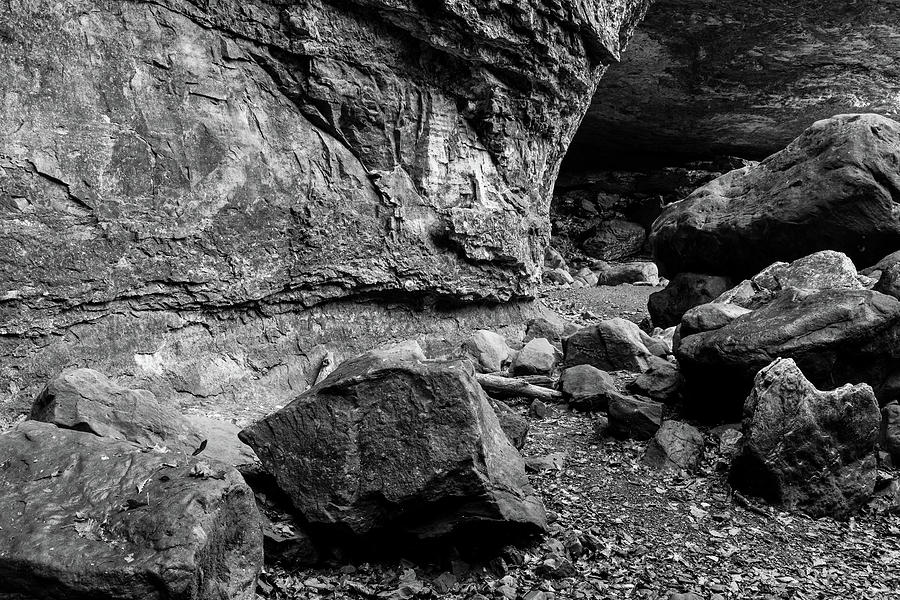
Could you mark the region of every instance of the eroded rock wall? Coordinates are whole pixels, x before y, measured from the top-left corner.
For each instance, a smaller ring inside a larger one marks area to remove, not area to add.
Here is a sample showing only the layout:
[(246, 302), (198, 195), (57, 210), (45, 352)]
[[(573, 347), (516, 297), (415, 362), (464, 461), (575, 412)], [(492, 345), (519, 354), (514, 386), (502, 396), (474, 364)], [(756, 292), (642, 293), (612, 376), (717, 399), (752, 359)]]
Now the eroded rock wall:
[[(165, 396), (244, 404), (282, 401), (301, 390), (322, 343), (348, 349), (433, 330), (440, 336), (494, 319), (486, 308), (462, 308), (439, 313), (434, 324), (408, 303), (475, 303), (527, 298), (534, 288), (548, 233), (549, 197), (559, 164), (604, 70), (619, 54), (650, 0), (568, 0), (564, 2), (361, 0), (247, 1), (10, 0), (0, 15), (0, 333), (0, 394), (6, 414), (19, 410), (48, 377), (64, 366), (93, 366)], [(513, 321), (521, 307), (511, 307), (498, 320)]]
[(572, 148), (573, 159), (580, 159), (588, 168), (599, 159), (673, 164), (673, 159), (707, 159), (727, 154), (757, 160), (781, 149), (815, 121), (838, 114), (872, 112), (896, 118), (900, 110), (900, 3), (892, 1), (878, 2), (802, 0), (788, 3), (765, 0), (722, 2), (714, 0), (658, 0), (649, 11), (621, 62), (607, 72)]

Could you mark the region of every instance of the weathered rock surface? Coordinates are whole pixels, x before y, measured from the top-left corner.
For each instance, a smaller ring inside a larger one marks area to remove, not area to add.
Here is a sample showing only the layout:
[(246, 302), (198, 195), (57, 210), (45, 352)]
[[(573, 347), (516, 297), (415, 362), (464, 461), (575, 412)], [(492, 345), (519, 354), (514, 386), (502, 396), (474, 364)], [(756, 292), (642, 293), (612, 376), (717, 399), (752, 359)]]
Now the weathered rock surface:
[(814, 121), (847, 112), (872, 112), (895, 116), (900, 114), (900, 86), (896, 64), (900, 53), (900, 8), (893, 2), (850, 3), (809, 0), (787, 3), (765, 0), (729, 3), (712, 0), (656, 0), (639, 28), (621, 63), (609, 68), (572, 147), (573, 158), (584, 155), (595, 162), (631, 159), (641, 163), (679, 158), (704, 158), (726, 155), (760, 159), (782, 148)]
[(665, 328), (678, 325), (683, 315), (693, 307), (710, 302), (730, 288), (730, 280), (724, 277), (691, 273), (679, 273), (672, 278), (665, 289), (652, 293), (648, 301), (648, 311), (655, 327)]
[(202, 451), (197, 454), (203, 460), (214, 460), (235, 467), (246, 476), (246, 472), (249, 467), (258, 467), (260, 461), (251, 448), (239, 439), (240, 428), (233, 423), (199, 415), (186, 415), (186, 419), (199, 433), (201, 438), (207, 442)]
[(30, 419), (47, 422), (63, 428), (88, 432), (101, 437), (132, 442), (142, 446), (157, 446), (188, 454), (197, 449), (205, 438), (184, 416), (172, 409), (159, 404), (153, 394), (145, 390), (128, 389), (118, 385), (103, 374), (91, 369), (83, 368), (64, 372), (50, 382), (32, 405)]
[(534, 338), (528, 342), (516, 356), (512, 364), (512, 372), (516, 374), (550, 374), (555, 368), (557, 361), (557, 349), (545, 338)]
[(619, 219), (614, 219), (601, 222), (582, 244), (582, 248), (588, 256), (605, 260), (620, 260), (632, 257), (640, 253), (647, 239), (647, 231), (641, 224)]
[(900, 263), (894, 263), (882, 271), (878, 280), (872, 289), (891, 296), (900, 299)]
[(893, 463), (896, 467), (900, 467), (900, 405), (896, 401), (888, 404), (882, 409), (881, 414), (880, 444), (882, 449), (889, 454)]
[(667, 420), (662, 423), (649, 444), (643, 458), (643, 462), (660, 471), (679, 470), (692, 471), (698, 467), (703, 455), (705, 441), (703, 435), (697, 428), (682, 422), (671, 420)]
[(421, 361), (374, 351), (342, 364), (332, 375), (281, 410), (244, 430), (240, 437), (252, 447), (304, 518), (316, 529), (335, 538), (376, 539), (388, 534), (394, 544), (492, 530), (499, 537), (537, 532), (546, 528), (545, 508), (528, 483), (521, 455), (510, 444), (468, 361)]
[(46, 423), (27, 421), (0, 435), (0, 589), (19, 598), (76, 598), (212, 600), (252, 599), (255, 595), (257, 575), (262, 565), (262, 538), (253, 494), (236, 471), (230, 468), (214, 469), (209, 476), (197, 476), (198, 459), (146, 451), (131, 443), (101, 438), (90, 433), (61, 429)]
[(537, 283), (548, 232), (549, 197), (559, 165), (605, 67), (619, 55), (649, 0), (496, 3), (479, 0), (453, 2), (436, 11), (416, 2), (310, 0), (302, 3), (175, 0), (156, 2), (76, 0), (63, 6), (48, 0), (26, 0), (0, 14), (0, 96), (10, 100), (0, 105), (0, 326), (0, 390), (19, 404), (36, 392), (31, 383), (67, 366), (90, 363), (112, 376), (127, 375), (149, 389), (222, 400), (282, 397), (305, 385), (305, 367), (329, 340), (343, 353), (342, 329), (352, 328), (349, 345), (368, 346), (395, 336), (369, 333), (405, 327), (402, 316), (383, 316), (379, 324), (362, 323), (373, 308), (353, 310), (356, 298), (417, 305), (443, 299), (492, 302), (531, 295)]
[(680, 396), (680, 392), (685, 380), (676, 365), (664, 360), (653, 360), (646, 371), (641, 374), (631, 383), (630, 388), (636, 393), (664, 403), (674, 403)]
[(737, 488), (788, 509), (799, 509), (815, 517), (827, 515), (845, 518), (865, 503), (874, 491), (876, 479), (876, 448), (880, 417), (876, 400), (871, 387), (865, 384), (846, 385), (829, 392), (818, 391), (808, 380), (791, 359), (778, 359), (759, 373), (745, 407), (742, 447), (732, 466), (731, 482)]
[(866, 382), (873, 387), (881, 400), (885, 402), (897, 395), (890, 377), (900, 370), (900, 301), (887, 295), (867, 290), (834, 290), (806, 291), (788, 288), (763, 307), (741, 317), (718, 329), (683, 337), (676, 353), (681, 369), (690, 387), (685, 395), (700, 415), (708, 418), (735, 417), (751, 388), (755, 374), (778, 357), (793, 358), (808, 379), (820, 387), (833, 387), (848, 383)]
[(715, 303), (727, 303), (750, 309), (758, 308), (766, 304), (781, 291), (788, 288), (795, 288), (813, 291), (831, 289), (865, 289), (862, 280), (849, 256), (839, 252), (825, 250), (808, 255), (789, 263), (777, 262), (767, 267), (749, 279), (744, 281), (715, 299)]
[(474, 359), (478, 368), (483, 371), (490, 373), (500, 371), (510, 358), (511, 350), (503, 336), (491, 331), (483, 330), (478, 330), (463, 344), (463, 351)]
[(857, 264), (870, 264), (900, 246), (900, 169), (900, 123), (879, 115), (841, 115), (815, 123), (786, 148), (755, 166), (732, 171), (695, 191), (691, 196), (666, 208), (653, 226), (650, 241), (656, 261), (663, 275), (686, 272), (709, 273), (742, 279), (777, 261), (789, 261), (826, 249), (844, 252)]
[(664, 408), (661, 403), (618, 394), (610, 398), (608, 415), (609, 423), (609, 434), (619, 438), (629, 438), (641, 440), (649, 440), (654, 436), (662, 423)]
[(606, 372), (588, 364), (583, 364), (566, 368), (560, 376), (559, 387), (570, 405), (575, 409), (589, 412), (604, 411), (608, 409), (609, 400), (617, 391), (614, 379)]
[(659, 285), (659, 273), (655, 263), (647, 261), (637, 261), (633, 262), (611, 264), (607, 263), (603, 264), (596, 270), (597, 278), (597, 285), (612, 286), (628, 283), (632, 284), (641, 283), (655, 285)]
[(496, 399), (490, 399), (490, 403), (496, 414), (501, 428), (506, 435), (510, 442), (516, 449), (521, 451), (525, 444), (530, 428), (528, 420), (514, 411), (508, 404)]
[(736, 319), (753, 311), (736, 304), (719, 302), (718, 301), (699, 305), (687, 311), (682, 318), (680, 326), (680, 334), (682, 338), (697, 333), (719, 329), (729, 324)]
[(564, 340), (565, 365), (569, 367), (586, 364), (605, 371), (616, 370), (626, 370), (640, 372), (648, 368), (652, 354), (645, 344), (643, 338), (646, 334), (633, 322), (620, 318), (615, 318), (602, 321), (596, 325), (586, 327), (576, 332)]

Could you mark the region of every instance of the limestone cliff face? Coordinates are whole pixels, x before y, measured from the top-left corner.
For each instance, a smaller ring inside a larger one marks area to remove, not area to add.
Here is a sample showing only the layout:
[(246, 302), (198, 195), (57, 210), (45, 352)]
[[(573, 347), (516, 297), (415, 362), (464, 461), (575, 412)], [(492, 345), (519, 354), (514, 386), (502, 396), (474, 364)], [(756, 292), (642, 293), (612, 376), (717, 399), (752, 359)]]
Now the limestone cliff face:
[[(650, 0), (566, 0), (561, 2), (486, 0), (298, 0), (242, 1), (12, 0), (0, 19), (0, 394), (16, 409), (43, 379), (64, 365), (89, 364), (161, 392), (227, 399), (286, 396), (316, 358), (309, 353), (326, 341), (345, 347), (386, 340), (409, 327), (382, 306), (354, 306), (356, 298), (474, 302), (527, 297), (533, 289), (547, 236), (550, 192), (561, 160), (607, 63), (617, 57)], [(370, 320), (354, 330), (354, 314)]]
[(723, 2), (716, 0), (658, 0), (649, 11), (621, 63), (609, 69), (572, 147), (573, 158), (586, 157), (592, 169), (603, 159), (628, 157), (645, 164), (654, 157), (671, 165), (679, 156), (704, 160), (721, 154), (760, 159), (783, 148), (813, 122), (842, 113), (872, 112), (896, 118), (900, 111), (900, 2), (879, 2), (799, 0), (791, 3), (766, 0)]

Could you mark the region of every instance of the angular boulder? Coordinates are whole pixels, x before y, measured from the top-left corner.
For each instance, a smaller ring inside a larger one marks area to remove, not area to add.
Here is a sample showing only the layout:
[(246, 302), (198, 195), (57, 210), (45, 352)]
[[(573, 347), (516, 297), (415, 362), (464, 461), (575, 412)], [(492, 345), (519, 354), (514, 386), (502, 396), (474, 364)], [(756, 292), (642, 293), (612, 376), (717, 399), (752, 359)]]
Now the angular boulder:
[(176, 410), (159, 404), (151, 391), (124, 388), (97, 371), (85, 367), (64, 372), (50, 381), (32, 405), (30, 419), (47, 422), (65, 428), (88, 432), (101, 437), (132, 442), (144, 446), (162, 446), (178, 452), (191, 453), (199, 447), (204, 438), (199, 430)]
[(569, 367), (585, 364), (593, 366), (603, 371), (622, 370), (641, 372), (648, 368), (653, 354), (644, 343), (645, 334), (636, 324), (621, 317), (602, 321), (596, 325), (586, 327), (574, 333), (563, 341), (565, 365)]
[(716, 305), (724, 303), (750, 309), (757, 309), (770, 301), (781, 291), (788, 288), (795, 288), (811, 291), (831, 289), (866, 289), (852, 261), (845, 253), (827, 250), (808, 255), (789, 263), (777, 262), (767, 267), (752, 277), (724, 293), (715, 300)]
[(716, 330), (690, 335), (682, 339), (676, 353), (681, 370), (689, 385), (684, 396), (699, 419), (732, 419), (738, 416), (757, 373), (777, 357), (792, 358), (813, 384), (822, 387), (833, 387), (846, 383), (868, 382), (884, 402), (890, 400), (897, 392), (893, 376), (900, 371), (900, 300), (869, 290), (833, 290), (807, 291), (790, 288), (781, 292), (766, 305)]
[(730, 478), (732, 486), (789, 510), (800, 510), (814, 517), (829, 516), (843, 518), (851, 515), (870, 498), (875, 488), (877, 468), (877, 444), (880, 418), (877, 401), (871, 387), (867, 384), (845, 385), (831, 391), (821, 391), (809, 382), (792, 359), (778, 359), (756, 375), (753, 391), (746, 401), (741, 450), (733, 462)]
[(0, 435), (0, 591), (26, 598), (76, 598), (206, 600), (252, 600), (255, 596), (257, 575), (262, 565), (262, 536), (254, 496), (237, 471), (227, 467), (212, 467), (194, 458), (150, 451), (127, 442), (101, 438), (91, 433), (62, 429), (47, 423), (27, 421)]
[(673, 277), (665, 289), (651, 294), (648, 301), (648, 309), (654, 326), (662, 328), (677, 326), (686, 312), (696, 306), (711, 302), (731, 287), (730, 280), (723, 277), (693, 273), (679, 273)]
[(642, 373), (630, 384), (629, 388), (636, 393), (650, 398), (656, 401), (666, 403), (673, 403), (679, 398), (684, 379), (677, 366), (665, 360), (658, 359), (653, 361), (648, 369)]
[(609, 424), (609, 433), (617, 438), (628, 439), (649, 440), (654, 436), (662, 423), (664, 408), (660, 403), (623, 395), (617, 394), (610, 398), (608, 414)]
[(607, 373), (590, 365), (584, 364), (571, 367), (564, 370), (560, 377), (559, 387), (564, 396), (572, 407), (578, 410), (589, 412), (604, 411), (608, 410), (609, 398), (617, 392), (614, 379)]
[(694, 471), (702, 460), (705, 442), (703, 434), (695, 427), (678, 421), (666, 420), (655, 433), (643, 457), (643, 462), (656, 470), (665, 471)]
[(683, 200), (667, 207), (653, 225), (650, 241), (655, 259), (663, 275), (687, 272), (713, 273), (743, 280), (773, 262), (793, 260), (822, 249), (842, 251), (858, 264), (870, 264), (900, 246), (900, 220), (897, 216), (896, 198), (900, 197), (900, 123), (876, 114), (840, 115), (815, 123), (784, 149), (755, 166), (735, 170), (705, 185)]
[(544, 508), (525, 476), (523, 459), (508, 440), (468, 361), (424, 361), (375, 351), (343, 363), (335, 372), (285, 407), (242, 431), (241, 436), (254, 450), (302, 516), (317, 531), (348, 542), (389, 538), (396, 544), (490, 531), (500, 536), (536, 533), (547, 527)]

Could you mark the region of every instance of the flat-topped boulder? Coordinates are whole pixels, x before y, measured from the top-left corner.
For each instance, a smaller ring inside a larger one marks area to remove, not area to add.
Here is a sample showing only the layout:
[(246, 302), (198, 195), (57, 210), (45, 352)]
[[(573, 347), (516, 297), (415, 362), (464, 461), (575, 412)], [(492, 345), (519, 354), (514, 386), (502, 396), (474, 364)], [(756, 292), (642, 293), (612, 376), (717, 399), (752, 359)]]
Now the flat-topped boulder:
[(408, 355), (375, 351), (343, 363), (329, 377), (278, 411), (244, 430), (241, 436), (255, 451), (295, 507), (316, 531), (341, 539), (387, 539), (397, 544), (489, 531), (499, 540), (543, 531), (547, 525), (544, 506), (527, 481), (522, 457), (511, 445), (477, 380), (470, 361), (428, 361)]
[(254, 496), (237, 471), (224, 465), (216, 466), (188, 456), (147, 450), (129, 442), (98, 437), (92, 433), (63, 429), (47, 423), (27, 421), (0, 435), (0, 589), (18, 598), (100, 598), (120, 600), (250, 600), (255, 597), (256, 577), (262, 565), (262, 536)]

